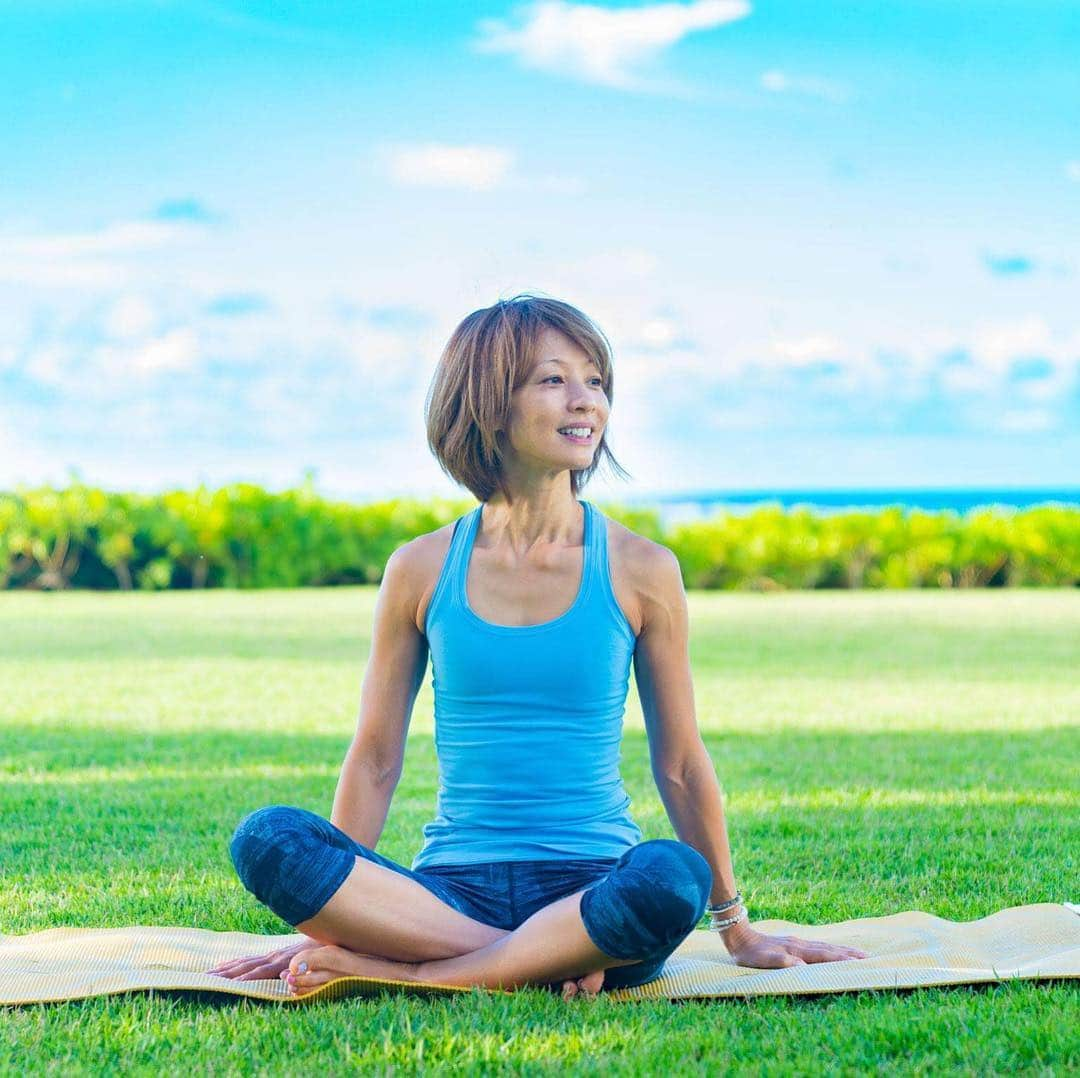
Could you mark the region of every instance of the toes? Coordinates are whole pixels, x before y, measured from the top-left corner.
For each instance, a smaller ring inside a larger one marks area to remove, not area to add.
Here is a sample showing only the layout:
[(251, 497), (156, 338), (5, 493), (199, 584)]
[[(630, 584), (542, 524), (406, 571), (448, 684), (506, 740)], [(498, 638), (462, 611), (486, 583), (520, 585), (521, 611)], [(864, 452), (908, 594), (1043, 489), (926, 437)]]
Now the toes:
[(289, 971), (295, 976), (301, 976), (308, 973), (312, 965), (308, 960), (313, 957), (313, 952), (305, 951), (298, 954), (292, 958), (289, 964)]
[(569, 999), (579, 996), (589, 999), (596, 999), (604, 980), (604, 971), (598, 971), (578, 978), (565, 980), (562, 986), (562, 994), (564, 999)]
[(292, 995), (299, 996), (312, 992), (334, 978), (334, 974), (328, 971), (316, 971), (299, 976), (290, 977), (287, 983)]

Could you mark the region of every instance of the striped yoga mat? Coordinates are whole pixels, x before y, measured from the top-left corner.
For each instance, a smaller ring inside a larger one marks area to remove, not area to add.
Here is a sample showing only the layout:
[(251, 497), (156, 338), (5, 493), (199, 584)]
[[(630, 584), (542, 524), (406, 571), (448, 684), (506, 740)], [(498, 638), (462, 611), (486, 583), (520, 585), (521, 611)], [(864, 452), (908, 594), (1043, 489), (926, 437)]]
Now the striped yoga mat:
[[(789, 934), (859, 947), (870, 958), (766, 970), (736, 966), (716, 934), (704, 929), (693, 932), (669, 958), (660, 977), (644, 985), (605, 993), (612, 1000), (712, 998), (786, 994), (814, 994), (1030, 979), (1080, 978), (1080, 904), (1044, 903), (1006, 908), (979, 920), (955, 923), (918, 910), (815, 926), (777, 920), (755, 922), (755, 928), (769, 934)], [(293, 998), (280, 980), (235, 981), (202, 972), (232, 958), (261, 953), (299, 941), (297, 935), (260, 935), (180, 927), (137, 926), (120, 928), (55, 928), (20, 936), (0, 936), (0, 1004), (27, 1004), (156, 989), (222, 993), (290, 1004), (302, 1004), (393, 989), (418, 994), (449, 994), (473, 989), (343, 976), (300, 998)]]

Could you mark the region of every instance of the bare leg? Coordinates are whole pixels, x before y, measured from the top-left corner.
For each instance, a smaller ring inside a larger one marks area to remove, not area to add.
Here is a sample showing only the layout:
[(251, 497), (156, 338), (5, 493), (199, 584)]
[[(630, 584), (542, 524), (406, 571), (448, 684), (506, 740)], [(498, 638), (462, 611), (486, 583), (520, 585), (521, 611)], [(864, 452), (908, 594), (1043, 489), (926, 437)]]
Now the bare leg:
[(452, 908), (412, 878), (357, 856), (354, 868), (342, 885), (314, 917), (295, 926), (296, 930), (322, 943), (337, 945), (351, 951), (406, 962), (450, 957), (470, 952), (508, 935), (510, 931), (479, 922)]
[(581, 890), (541, 909), (514, 930), (473, 950), (450, 957), (411, 961), (394, 961), (351, 952), (339, 946), (319, 947), (298, 953), (290, 962), (289, 984), (298, 995), (338, 977), (350, 975), (402, 981), (512, 989), (527, 984), (543, 984), (560, 980), (586, 978), (582, 988), (588, 996), (591, 985), (600, 986), (593, 974), (615, 966), (633, 964), (637, 959), (615, 959), (596, 948), (587, 934), (580, 913)]
[[(510, 934), (509, 930), (488, 925), (460, 913), (413, 879), (357, 856), (344, 883), (315, 916), (294, 926), (309, 940), (265, 955), (247, 956), (219, 964), (210, 973), (233, 979), (287, 978), (291, 958), (328, 944), (322, 950), (336, 953), (341, 975), (345, 974), (344, 965), (362, 957), (368, 962), (366, 975), (400, 979), (396, 965), (466, 954)], [(569, 998), (579, 993), (593, 997), (604, 981), (601, 972), (563, 983), (563, 994)], [(386, 960), (378, 973), (371, 964)], [(322, 980), (333, 979), (329, 972)]]

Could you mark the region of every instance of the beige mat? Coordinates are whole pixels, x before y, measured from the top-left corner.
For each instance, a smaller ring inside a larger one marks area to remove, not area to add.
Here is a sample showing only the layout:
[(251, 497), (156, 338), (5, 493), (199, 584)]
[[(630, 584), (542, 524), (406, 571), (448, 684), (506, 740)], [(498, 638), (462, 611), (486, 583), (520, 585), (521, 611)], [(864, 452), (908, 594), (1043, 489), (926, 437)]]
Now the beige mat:
[[(1080, 905), (1047, 903), (1009, 908), (973, 922), (954, 922), (916, 911), (821, 925), (804, 925), (779, 920), (755, 922), (756, 929), (771, 934), (790, 934), (854, 946), (870, 954), (866, 959), (759, 970), (736, 966), (716, 934), (704, 929), (693, 932), (668, 960), (660, 977), (645, 985), (606, 993), (613, 1000), (731, 997), (783, 994), (810, 994), (1026, 979), (1080, 978)], [(56, 928), (21, 936), (0, 937), (0, 1005), (66, 1000), (150, 989), (208, 991), (288, 1003), (301, 1003), (375, 993), (388, 988), (422, 994), (469, 992), (468, 988), (344, 977), (296, 1000), (280, 980), (234, 981), (202, 972), (234, 957), (262, 953), (297, 941), (297, 935), (259, 935), (188, 928), (139, 926), (126, 928)]]

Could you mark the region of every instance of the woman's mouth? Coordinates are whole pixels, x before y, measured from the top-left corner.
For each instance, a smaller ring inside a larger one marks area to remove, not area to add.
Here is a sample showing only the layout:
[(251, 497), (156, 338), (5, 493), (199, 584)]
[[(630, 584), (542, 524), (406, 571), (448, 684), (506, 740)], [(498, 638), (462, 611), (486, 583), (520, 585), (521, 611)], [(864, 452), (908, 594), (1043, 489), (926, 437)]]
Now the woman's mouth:
[(590, 428), (563, 428), (558, 431), (566, 439), (576, 444), (583, 445), (587, 445), (591, 443), (593, 432)]

